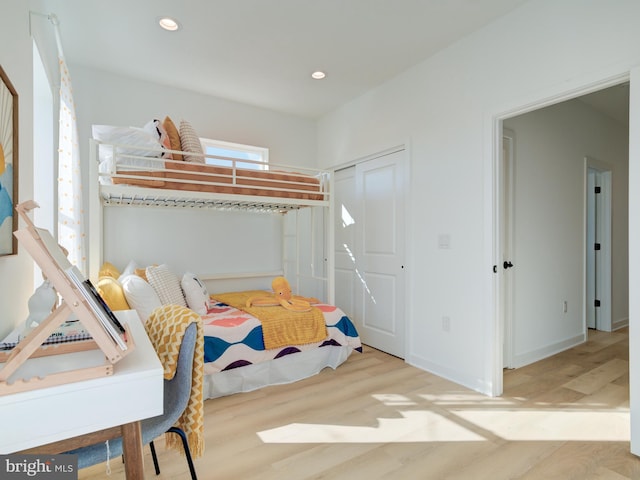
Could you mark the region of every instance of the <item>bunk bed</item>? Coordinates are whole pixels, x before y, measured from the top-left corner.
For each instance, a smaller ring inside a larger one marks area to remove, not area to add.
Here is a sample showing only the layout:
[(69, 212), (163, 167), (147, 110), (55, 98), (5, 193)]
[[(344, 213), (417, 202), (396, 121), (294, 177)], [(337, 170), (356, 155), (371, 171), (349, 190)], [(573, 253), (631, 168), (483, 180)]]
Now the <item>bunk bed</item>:
[[(240, 210), (258, 213), (285, 213), (310, 208), (322, 208), (329, 219), (325, 224), (329, 230), (321, 235), (323, 242), (333, 246), (333, 207), (330, 201), (331, 172), (325, 170), (269, 164), (268, 169), (239, 168), (235, 159), (202, 154), (197, 162), (184, 161), (191, 152), (171, 150), (172, 155), (182, 160), (165, 159), (166, 150), (123, 144), (113, 144), (90, 139), (92, 189), (90, 211), (90, 235), (89, 276), (95, 278), (103, 263), (103, 209), (114, 207), (158, 207), (171, 209), (222, 210)], [(213, 292), (206, 312), (201, 312), (205, 329), (205, 399), (247, 391), (270, 385), (293, 382), (316, 374), (325, 367), (336, 368), (346, 360), (354, 350), (363, 351), (356, 329), (345, 313), (334, 305), (333, 248), (326, 248), (326, 269), (324, 277), (326, 297), (316, 308), (322, 311), (327, 330), (327, 337), (319, 341), (265, 348), (259, 320), (247, 313), (216, 299)], [(202, 271), (204, 279), (226, 278), (230, 275), (212, 275)], [(244, 167), (252, 162), (242, 160)], [(257, 272), (256, 276), (265, 276), (264, 272)], [(295, 278), (291, 284), (298, 285)]]

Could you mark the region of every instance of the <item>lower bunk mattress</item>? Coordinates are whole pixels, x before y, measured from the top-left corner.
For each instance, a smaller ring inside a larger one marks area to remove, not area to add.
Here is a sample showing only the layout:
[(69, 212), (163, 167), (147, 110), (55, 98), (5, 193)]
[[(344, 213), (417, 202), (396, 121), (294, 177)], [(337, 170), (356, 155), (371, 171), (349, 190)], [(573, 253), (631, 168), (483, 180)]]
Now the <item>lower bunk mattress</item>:
[(214, 301), (207, 314), (203, 316), (205, 372), (204, 398), (214, 398), (241, 392), (248, 392), (270, 385), (289, 383), (317, 374), (326, 367), (336, 368), (346, 360), (354, 350), (362, 353), (362, 346), (356, 328), (346, 314), (335, 306), (324, 304), (314, 305), (322, 312), (327, 329), (327, 336), (323, 341), (294, 345), (287, 345), (279, 348), (265, 349), (263, 337), (262, 323), (255, 317), (248, 313), (223, 303)]

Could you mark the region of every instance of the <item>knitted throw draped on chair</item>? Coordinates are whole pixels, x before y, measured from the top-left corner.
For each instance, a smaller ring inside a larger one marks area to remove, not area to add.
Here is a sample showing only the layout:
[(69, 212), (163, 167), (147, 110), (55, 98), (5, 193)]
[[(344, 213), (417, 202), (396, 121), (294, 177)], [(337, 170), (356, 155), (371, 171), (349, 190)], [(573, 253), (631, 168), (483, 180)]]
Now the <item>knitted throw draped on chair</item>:
[[(201, 317), (193, 311), (184, 307), (176, 305), (165, 305), (155, 309), (146, 321), (145, 328), (163, 366), (165, 379), (170, 380), (175, 374), (177, 366), (180, 347), (185, 330), (194, 321), (197, 325), (197, 333), (193, 365), (192, 384), (190, 398), (184, 412), (176, 423), (186, 434), (193, 458), (200, 457), (204, 452), (203, 384), (204, 358), (203, 352), (204, 346), (203, 328)], [(166, 446), (184, 452), (179, 437), (175, 435), (165, 435)]]

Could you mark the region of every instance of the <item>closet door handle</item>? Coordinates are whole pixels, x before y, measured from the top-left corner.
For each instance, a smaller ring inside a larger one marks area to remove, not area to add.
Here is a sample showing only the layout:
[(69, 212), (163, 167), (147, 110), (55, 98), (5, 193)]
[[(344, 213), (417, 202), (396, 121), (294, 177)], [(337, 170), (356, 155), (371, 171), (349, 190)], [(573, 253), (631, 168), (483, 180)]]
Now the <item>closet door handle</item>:
[(510, 261), (504, 261), (503, 264), (503, 268), (505, 269), (512, 268), (514, 266), (512, 262)]

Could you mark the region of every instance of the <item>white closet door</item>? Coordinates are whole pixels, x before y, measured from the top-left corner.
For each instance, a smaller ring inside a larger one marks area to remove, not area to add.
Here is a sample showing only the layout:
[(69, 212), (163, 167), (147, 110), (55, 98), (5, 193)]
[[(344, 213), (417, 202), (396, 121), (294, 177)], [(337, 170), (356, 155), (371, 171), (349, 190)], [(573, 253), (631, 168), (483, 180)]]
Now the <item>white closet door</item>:
[(354, 167), (336, 172), (335, 181), (336, 215), (336, 302), (354, 322), (365, 344), (402, 358), (405, 354), (405, 284), (404, 280), (405, 230), (404, 207), (405, 185), (404, 170), (404, 150), (359, 163)]
[(335, 211), (334, 219), (335, 243), (335, 302), (357, 326), (355, 315), (356, 246), (355, 241), (356, 218), (358, 217), (356, 195), (355, 166), (334, 172), (334, 185)]

